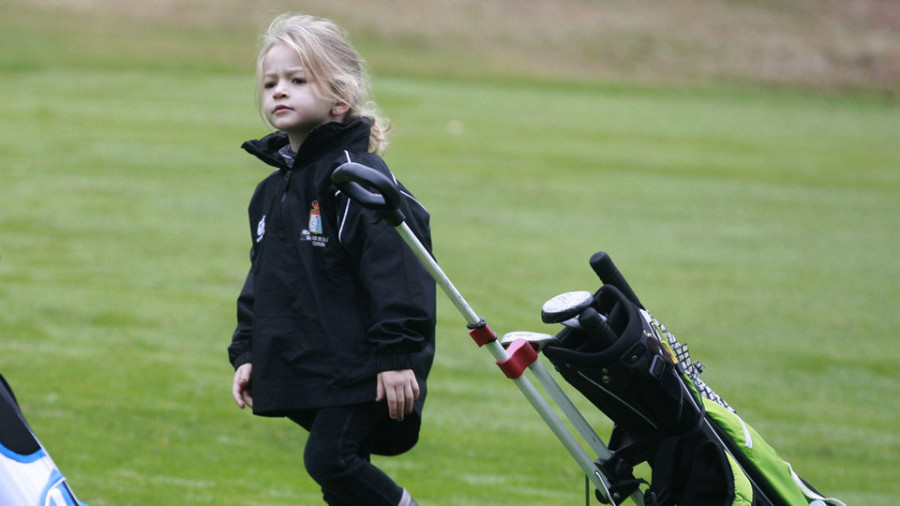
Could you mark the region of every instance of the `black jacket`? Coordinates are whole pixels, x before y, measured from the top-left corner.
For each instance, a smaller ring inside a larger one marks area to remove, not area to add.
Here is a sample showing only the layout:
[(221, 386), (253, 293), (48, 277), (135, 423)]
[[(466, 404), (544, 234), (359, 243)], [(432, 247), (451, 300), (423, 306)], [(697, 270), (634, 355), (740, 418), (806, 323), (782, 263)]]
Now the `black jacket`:
[[(435, 283), (395, 229), (381, 222), (375, 213), (350, 200), (332, 184), (330, 177), (336, 167), (351, 160), (374, 168), (394, 178), (381, 157), (367, 152), (370, 124), (366, 118), (344, 124), (330, 123), (313, 130), (301, 146), (291, 168), (277, 151), (289, 142), (282, 132), (244, 143), (242, 148), (278, 169), (258, 185), (249, 206), (252, 266), (238, 300), (238, 324), (229, 347), (229, 359), (235, 368), (248, 361), (253, 363), (252, 388), (254, 414), (279, 417), (296, 410), (374, 401), (377, 372), (413, 368), (422, 391), (415, 412), (420, 413), (426, 390), (425, 381), (433, 361), (435, 318)], [(405, 197), (402, 210), (410, 227), (430, 251), (429, 213), (400, 185)]]

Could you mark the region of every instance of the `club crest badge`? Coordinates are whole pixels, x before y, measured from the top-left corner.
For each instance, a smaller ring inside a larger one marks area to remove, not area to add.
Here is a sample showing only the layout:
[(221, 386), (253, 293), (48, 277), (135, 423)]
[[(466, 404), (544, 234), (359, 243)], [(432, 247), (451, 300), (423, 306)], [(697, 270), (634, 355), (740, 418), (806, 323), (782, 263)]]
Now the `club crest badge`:
[(300, 241), (307, 242), (314, 247), (319, 248), (326, 248), (329, 242), (329, 237), (325, 235), (323, 227), (323, 219), (318, 199), (311, 202), (311, 208), (309, 214), (308, 227), (302, 230), (299, 237)]
[(319, 202), (316, 200), (311, 203), (312, 207), (309, 216), (308, 229), (311, 234), (319, 235), (323, 234), (322, 222), (321, 218), (321, 214), (319, 206)]

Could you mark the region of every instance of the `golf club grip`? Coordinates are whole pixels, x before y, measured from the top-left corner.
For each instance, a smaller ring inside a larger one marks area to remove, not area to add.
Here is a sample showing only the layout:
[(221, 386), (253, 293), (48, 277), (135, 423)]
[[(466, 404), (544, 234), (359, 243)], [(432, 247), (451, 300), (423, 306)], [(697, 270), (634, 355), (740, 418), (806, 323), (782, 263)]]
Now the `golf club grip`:
[(593, 307), (588, 307), (578, 316), (578, 320), (582, 327), (593, 340), (601, 350), (605, 349), (614, 344), (618, 337), (610, 327), (602, 316)]
[(603, 284), (613, 286), (617, 288), (633, 303), (642, 308), (643, 306), (632, 289), (606, 252), (601, 251), (594, 254), (590, 260), (590, 265)]
[(402, 197), (396, 184), (386, 175), (370, 167), (354, 162), (349, 162), (341, 165), (333, 172), (331, 178), (337, 187), (351, 199), (369, 209), (377, 211), (388, 225), (396, 226), (403, 222), (405, 218), (400, 210), (402, 203)]

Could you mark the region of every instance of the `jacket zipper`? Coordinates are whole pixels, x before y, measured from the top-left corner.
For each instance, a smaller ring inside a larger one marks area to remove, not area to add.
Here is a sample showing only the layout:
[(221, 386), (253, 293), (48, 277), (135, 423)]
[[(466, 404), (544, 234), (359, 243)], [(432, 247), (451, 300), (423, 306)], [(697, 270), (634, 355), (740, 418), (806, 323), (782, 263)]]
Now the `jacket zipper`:
[(289, 170), (286, 173), (285, 178), (285, 182), (281, 198), (281, 199), (282, 204), (285, 200), (290, 184), (293, 171)]
[(280, 201), (281, 205), (281, 218), (280, 222), (283, 224), (285, 218), (286, 208), (286, 199), (290, 185), (293, 171), (288, 170), (285, 176), (285, 181)]

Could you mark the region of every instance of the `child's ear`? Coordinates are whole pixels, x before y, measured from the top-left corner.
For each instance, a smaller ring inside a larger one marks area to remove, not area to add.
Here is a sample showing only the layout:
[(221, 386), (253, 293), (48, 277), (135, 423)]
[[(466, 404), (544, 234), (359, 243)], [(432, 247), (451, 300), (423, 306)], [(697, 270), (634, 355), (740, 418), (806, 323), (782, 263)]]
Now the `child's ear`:
[(345, 115), (350, 110), (350, 106), (347, 102), (339, 101), (332, 106), (331, 113), (334, 116), (341, 117)]

